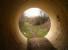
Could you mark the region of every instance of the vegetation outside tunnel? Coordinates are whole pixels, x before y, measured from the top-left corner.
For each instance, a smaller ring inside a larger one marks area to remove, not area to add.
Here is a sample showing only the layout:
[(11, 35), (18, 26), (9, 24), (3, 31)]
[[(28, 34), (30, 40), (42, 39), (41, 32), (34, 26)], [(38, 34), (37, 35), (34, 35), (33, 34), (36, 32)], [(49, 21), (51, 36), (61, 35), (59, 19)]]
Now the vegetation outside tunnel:
[[(47, 14), (46, 14), (42, 11), (40, 11), (40, 14), (38, 13), (39, 14), (40, 16), (33, 17), (29, 17), (22, 15), (20, 21), (19, 22), (19, 26), (22, 33), (28, 38), (43, 37), (46, 35), (50, 28), (50, 20)], [(35, 12), (36, 14), (37, 14), (37, 12)], [(31, 12), (31, 14), (32, 14), (32, 13)], [(28, 13), (28, 15), (29, 15), (29, 14)], [(34, 14), (33, 13), (33, 15), (34, 15)]]
[(38, 21), (34, 20), (37, 22), (35, 24), (31, 24), (34, 22), (30, 23), (25, 21), (24, 23), (20, 23), (20, 28), (22, 32), (25, 36), (29, 38), (36, 37), (44, 37), (47, 33), (49, 29), (50, 26), (48, 25), (51, 23), (48, 23), (49, 21), (45, 23), (40, 25), (35, 25), (38, 24)]

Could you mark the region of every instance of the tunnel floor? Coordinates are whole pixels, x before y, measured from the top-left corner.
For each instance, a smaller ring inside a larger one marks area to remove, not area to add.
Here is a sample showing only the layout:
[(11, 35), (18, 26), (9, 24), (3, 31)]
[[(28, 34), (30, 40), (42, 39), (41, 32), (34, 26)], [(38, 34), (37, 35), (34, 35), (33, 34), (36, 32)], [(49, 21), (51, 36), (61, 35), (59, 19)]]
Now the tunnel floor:
[(28, 39), (28, 43), (27, 50), (56, 50), (56, 48), (50, 43), (48, 39), (44, 38), (30, 38), (32, 39)]

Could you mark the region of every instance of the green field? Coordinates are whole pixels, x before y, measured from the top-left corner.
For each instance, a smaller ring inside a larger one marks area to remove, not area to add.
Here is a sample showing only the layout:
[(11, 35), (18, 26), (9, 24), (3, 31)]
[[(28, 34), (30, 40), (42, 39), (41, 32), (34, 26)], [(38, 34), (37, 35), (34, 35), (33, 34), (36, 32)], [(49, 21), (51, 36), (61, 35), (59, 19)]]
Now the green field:
[(29, 22), (24, 22), (23, 26), (21, 28), (22, 33), (28, 38), (40, 37), (44, 37), (47, 33), (46, 28), (44, 29), (43, 30), (42, 26), (38, 25), (38, 26), (30, 24)]

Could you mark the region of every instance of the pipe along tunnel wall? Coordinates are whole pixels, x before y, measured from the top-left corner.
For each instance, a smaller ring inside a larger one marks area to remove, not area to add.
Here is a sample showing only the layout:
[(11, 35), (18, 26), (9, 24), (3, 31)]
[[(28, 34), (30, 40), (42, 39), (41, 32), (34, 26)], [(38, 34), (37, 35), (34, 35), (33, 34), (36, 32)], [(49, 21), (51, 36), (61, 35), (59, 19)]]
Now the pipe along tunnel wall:
[[(58, 50), (68, 50), (68, 21), (67, 23), (68, 19), (68, 13), (67, 15), (68, 11), (68, 1), (66, 0), (41, 0), (37, 1), (39, 0), (32, 2), (30, 1), (32, 0), (4, 0), (6, 1), (3, 0), (1, 1), (0, 2), (0, 50), (27, 50), (27, 45), (28, 41), (26, 37), (23, 35), (22, 34), (20, 31), (18, 21), (19, 23), (19, 17), (25, 9), (32, 7), (32, 6), (41, 8), (42, 9), (47, 12), (50, 18), (51, 22), (51, 26), (50, 30), (46, 36), (45, 35), (46, 40), (47, 38), (49, 42)], [(39, 50), (44, 50), (47, 48), (45, 46), (45, 49), (42, 48), (42, 49)], [(44, 42), (45, 44), (43, 45), (46, 45), (46, 42)], [(50, 48), (49, 50), (51, 50)]]

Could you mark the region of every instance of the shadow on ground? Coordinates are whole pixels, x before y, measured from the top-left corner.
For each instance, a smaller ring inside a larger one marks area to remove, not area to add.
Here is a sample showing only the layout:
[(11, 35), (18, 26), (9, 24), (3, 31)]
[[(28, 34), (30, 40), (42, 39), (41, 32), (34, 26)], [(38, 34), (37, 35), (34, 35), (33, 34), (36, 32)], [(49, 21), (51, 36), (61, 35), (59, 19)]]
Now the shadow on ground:
[(50, 43), (48, 39), (44, 38), (30, 38), (32, 39), (28, 39), (28, 43), (27, 50), (56, 50), (56, 48)]

